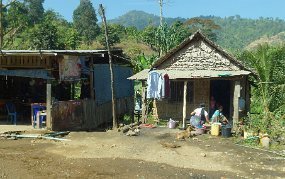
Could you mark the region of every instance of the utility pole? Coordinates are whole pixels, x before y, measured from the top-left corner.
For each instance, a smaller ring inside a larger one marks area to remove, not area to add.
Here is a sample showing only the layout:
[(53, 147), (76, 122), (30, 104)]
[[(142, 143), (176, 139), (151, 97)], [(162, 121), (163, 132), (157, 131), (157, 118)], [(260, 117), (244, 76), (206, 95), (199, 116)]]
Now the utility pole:
[[(162, 34), (160, 34), (164, 32), (162, 32), (163, 26), (163, 0), (159, 0), (160, 12), (160, 28), (161, 30), (159, 32), (161, 37)], [(159, 56), (161, 57), (163, 53), (163, 51), (160, 45), (159, 48)]]
[(164, 25), (163, 24), (163, 0), (159, 0), (160, 10), (160, 26)]
[(113, 129), (115, 129), (117, 128), (116, 111), (115, 90), (114, 87), (114, 78), (112, 61), (112, 57), (109, 44), (108, 36), (108, 32), (106, 20), (104, 8), (103, 7), (101, 3), (99, 6), (100, 10), (100, 14), (102, 19), (103, 24), (105, 28), (105, 36), (107, 49), (109, 57), (109, 65), (111, 77), (111, 85), (112, 103), (112, 107), (113, 125)]

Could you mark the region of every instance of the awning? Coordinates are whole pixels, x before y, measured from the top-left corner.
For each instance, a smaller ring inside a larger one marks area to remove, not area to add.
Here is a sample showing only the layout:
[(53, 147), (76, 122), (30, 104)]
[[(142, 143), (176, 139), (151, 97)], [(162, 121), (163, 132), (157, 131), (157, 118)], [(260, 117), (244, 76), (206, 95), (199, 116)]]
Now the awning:
[(27, 70), (0, 70), (0, 76), (10, 76), (23, 77), (32, 78), (49, 79), (54, 79), (53, 77), (49, 75), (48, 71), (43, 69), (31, 69)]
[[(153, 70), (155, 71), (162, 74), (168, 74), (170, 80), (171, 79), (184, 79), (211, 78), (231, 77), (238, 76), (247, 75), (252, 74), (250, 73), (252, 72), (243, 70), (233, 71), (224, 71), (204, 70), (185, 71), (171, 70)], [(146, 69), (128, 78), (130, 80), (147, 80), (149, 69)]]

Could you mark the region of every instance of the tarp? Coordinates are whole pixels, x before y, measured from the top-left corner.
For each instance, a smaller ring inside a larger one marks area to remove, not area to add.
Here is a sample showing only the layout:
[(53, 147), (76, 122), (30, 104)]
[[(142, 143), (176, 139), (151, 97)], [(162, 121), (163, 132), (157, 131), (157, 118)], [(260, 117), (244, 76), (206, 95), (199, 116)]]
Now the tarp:
[(60, 60), (59, 61), (59, 72), (60, 80), (63, 81), (68, 81), (79, 80), (81, 75), (81, 63), (79, 57), (77, 56), (64, 55), (64, 58)]
[(0, 70), (0, 76), (10, 76), (23, 77), (34, 78), (49, 79), (53, 79), (53, 77), (49, 75), (48, 71), (43, 69), (31, 69), (27, 70)]

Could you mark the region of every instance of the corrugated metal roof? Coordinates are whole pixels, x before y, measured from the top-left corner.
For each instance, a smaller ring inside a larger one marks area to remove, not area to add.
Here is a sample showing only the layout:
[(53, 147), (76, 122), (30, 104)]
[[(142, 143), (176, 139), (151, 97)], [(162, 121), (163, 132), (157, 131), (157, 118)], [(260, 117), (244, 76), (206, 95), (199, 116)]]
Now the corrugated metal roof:
[[(170, 79), (186, 79), (205, 78), (209, 78), (228, 77), (239, 76), (243, 75), (247, 75), (251, 74), (251, 72), (242, 70), (236, 71), (216, 71), (202, 70), (188, 71), (168, 70), (154, 70), (157, 71), (159, 73), (164, 74), (168, 74)], [(128, 79), (133, 80), (146, 80), (148, 76), (149, 69), (146, 69), (142, 71), (128, 78)]]
[[(90, 55), (95, 54), (103, 54), (109, 52), (106, 50), (0, 50), (0, 55), (52, 55), (54, 56), (62, 54), (75, 54), (73, 55), (80, 54)], [(120, 49), (116, 50), (112, 50), (112, 52), (120, 52), (123, 50), (119, 50)]]

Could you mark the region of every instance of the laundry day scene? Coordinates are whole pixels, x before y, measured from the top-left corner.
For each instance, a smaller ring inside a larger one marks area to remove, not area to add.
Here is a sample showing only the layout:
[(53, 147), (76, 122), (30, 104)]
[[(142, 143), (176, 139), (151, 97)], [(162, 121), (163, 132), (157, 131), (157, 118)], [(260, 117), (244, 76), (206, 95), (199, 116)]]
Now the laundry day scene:
[(122, 0), (0, 0), (0, 178), (17, 179), (46, 178), (159, 179), (228, 179), (244, 178), (277, 179), (285, 179), (285, 1), (281, 0), (238, 0), (234, 1), (222, 0)]

